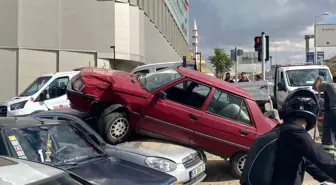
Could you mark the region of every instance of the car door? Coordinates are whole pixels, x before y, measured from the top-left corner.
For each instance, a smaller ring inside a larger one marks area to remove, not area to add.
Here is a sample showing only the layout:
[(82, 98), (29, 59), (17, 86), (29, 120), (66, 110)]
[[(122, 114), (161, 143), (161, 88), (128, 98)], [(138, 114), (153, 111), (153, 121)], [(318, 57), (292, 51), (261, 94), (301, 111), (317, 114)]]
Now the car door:
[(66, 92), (66, 87), (69, 81), (69, 77), (67, 76), (65, 76), (57, 78), (51, 82), (41, 94), (44, 98), (41, 99), (43, 100), (38, 103), (43, 103), (49, 110), (52, 109), (62, 108), (69, 107), (70, 103), (67, 97)]
[(84, 122), (84, 120), (82, 120), (76, 117), (68, 116), (70, 117), (59, 115), (57, 115), (56, 118), (58, 120), (70, 122), (74, 124), (76, 128), (82, 132), (83, 133), (90, 137), (95, 143), (101, 146), (104, 142), (105, 143), (103, 139), (99, 136), (99, 134), (94, 131), (88, 124), (89, 123)]
[(166, 99), (153, 99), (145, 113), (145, 119), (141, 120), (139, 126), (143, 129), (159, 134), (164, 137), (176, 140), (185, 143), (189, 144), (194, 136), (194, 124), (202, 115), (201, 109), (211, 89), (209, 86), (202, 84), (190, 79), (185, 80), (177, 83), (163, 90), (166, 95)]
[(215, 89), (209, 102), (205, 109), (204, 113), (198, 121), (194, 125), (196, 138), (194, 144), (206, 150), (215, 152), (223, 156), (230, 156), (238, 151), (245, 151), (250, 146), (251, 142), (256, 136), (256, 128), (255, 128), (251, 118), (250, 113), (246, 104), (244, 98), (220, 89)]
[[(283, 90), (279, 90), (279, 88), (278, 84), (274, 84), (276, 85), (277, 101), (276, 99), (278, 107), (281, 108), (282, 106), (283, 101), (284, 101), (287, 95), (287, 91)], [(278, 79), (277, 82), (280, 83), (284, 84), (284, 85), (286, 84), (285, 79), (284, 72), (281, 68), (281, 70), (278, 70), (278, 76), (277, 74)]]

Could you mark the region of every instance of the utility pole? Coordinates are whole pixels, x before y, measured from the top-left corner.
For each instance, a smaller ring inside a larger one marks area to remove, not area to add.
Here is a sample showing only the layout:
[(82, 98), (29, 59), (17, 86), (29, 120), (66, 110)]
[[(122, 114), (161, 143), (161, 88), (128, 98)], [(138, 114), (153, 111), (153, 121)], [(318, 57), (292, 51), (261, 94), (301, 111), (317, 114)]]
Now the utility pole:
[(238, 81), (238, 64), (239, 66), (238, 59), (238, 49), (239, 48), (235, 47), (235, 61), (236, 59), (235, 63), (236, 62), (235, 70), (236, 84)]
[(238, 49), (238, 47), (235, 47), (235, 49), (232, 49), (231, 52), (231, 60), (234, 61), (235, 61), (235, 70), (236, 82), (238, 82), (238, 69), (239, 61), (238, 57), (243, 55), (244, 51), (242, 49)]
[(273, 63), (272, 62), (272, 56), (268, 57), (270, 58), (270, 69), (269, 67), (270, 71), (271, 75), (270, 75), (269, 79), (272, 80), (272, 69), (271, 71)]
[(262, 50), (261, 54), (262, 60), (262, 78), (264, 82), (266, 80), (265, 76), (266, 78), (265, 69), (265, 64), (266, 60), (265, 62), (266, 56), (266, 43), (265, 34), (263, 31), (261, 35), (262, 41), (261, 40), (262, 44)]

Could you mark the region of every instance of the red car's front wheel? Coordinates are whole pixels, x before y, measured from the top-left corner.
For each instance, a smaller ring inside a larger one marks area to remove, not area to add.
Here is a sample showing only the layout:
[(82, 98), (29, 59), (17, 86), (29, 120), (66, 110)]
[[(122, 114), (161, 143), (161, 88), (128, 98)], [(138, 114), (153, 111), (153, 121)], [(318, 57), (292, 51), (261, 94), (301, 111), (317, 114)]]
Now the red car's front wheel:
[(100, 133), (105, 135), (103, 135), (103, 136), (108, 143), (113, 145), (118, 144), (122, 142), (124, 142), (128, 140), (130, 136), (132, 131), (131, 126), (128, 120), (127, 115), (126, 113), (120, 112), (112, 112), (112, 113), (105, 115), (101, 115), (105, 117), (100, 118), (101, 129), (105, 129)]

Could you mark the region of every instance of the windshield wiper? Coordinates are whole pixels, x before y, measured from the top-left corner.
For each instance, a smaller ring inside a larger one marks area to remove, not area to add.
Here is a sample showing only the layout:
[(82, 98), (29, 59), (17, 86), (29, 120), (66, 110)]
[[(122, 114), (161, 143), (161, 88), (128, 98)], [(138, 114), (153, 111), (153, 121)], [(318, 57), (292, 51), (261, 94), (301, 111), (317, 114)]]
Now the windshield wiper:
[(79, 163), (75, 161), (67, 162), (65, 162), (61, 161), (56, 163), (52, 166), (77, 166), (78, 164)]
[(77, 163), (84, 163), (88, 161), (88, 160), (97, 159), (104, 158), (108, 156), (107, 154), (100, 154), (102, 155), (98, 155), (90, 156), (88, 157), (83, 159), (83, 160), (78, 161)]
[(108, 156), (108, 154), (102, 154), (100, 155), (90, 156), (84, 159), (87, 160), (94, 159), (103, 158)]

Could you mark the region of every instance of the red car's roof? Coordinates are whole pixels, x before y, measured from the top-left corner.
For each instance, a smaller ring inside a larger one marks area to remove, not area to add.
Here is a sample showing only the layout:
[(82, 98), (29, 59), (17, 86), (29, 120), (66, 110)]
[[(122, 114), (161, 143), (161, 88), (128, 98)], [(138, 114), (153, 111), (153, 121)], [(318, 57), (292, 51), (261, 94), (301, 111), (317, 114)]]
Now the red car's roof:
[(181, 74), (185, 76), (213, 86), (233, 93), (248, 99), (253, 99), (253, 98), (249, 93), (242, 89), (230, 83), (224, 81), (212, 76), (207, 75), (203, 73), (185, 68), (183, 67), (179, 67), (178, 69)]

